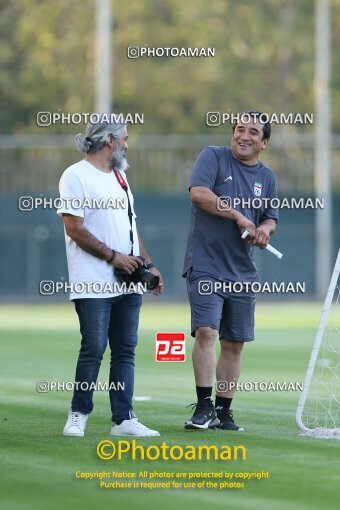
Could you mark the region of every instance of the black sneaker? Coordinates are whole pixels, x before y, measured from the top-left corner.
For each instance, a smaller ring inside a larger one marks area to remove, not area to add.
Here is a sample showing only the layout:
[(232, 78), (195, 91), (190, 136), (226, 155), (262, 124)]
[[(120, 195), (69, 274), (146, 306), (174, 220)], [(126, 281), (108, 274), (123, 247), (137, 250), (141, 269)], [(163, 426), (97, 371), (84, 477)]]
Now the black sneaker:
[(206, 429), (210, 428), (215, 427), (219, 424), (219, 420), (217, 417), (214, 405), (211, 399), (208, 397), (203, 400), (200, 400), (196, 403), (189, 406), (195, 407), (195, 411), (191, 419), (187, 420), (185, 424), (185, 429)]
[(221, 406), (217, 406), (216, 408), (217, 418), (218, 418), (220, 422), (216, 427), (216, 428), (224, 430), (241, 431), (245, 430), (234, 423), (233, 415), (232, 410)]

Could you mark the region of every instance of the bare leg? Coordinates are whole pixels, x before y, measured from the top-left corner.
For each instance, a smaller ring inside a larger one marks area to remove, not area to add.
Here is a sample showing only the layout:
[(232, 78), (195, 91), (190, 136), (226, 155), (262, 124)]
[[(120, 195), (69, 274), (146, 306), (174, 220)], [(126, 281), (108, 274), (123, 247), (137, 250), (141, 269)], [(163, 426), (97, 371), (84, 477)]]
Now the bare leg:
[[(231, 341), (223, 338), (220, 342), (221, 350), (216, 369), (216, 377), (217, 381), (226, 381), (227, 383), (233, 382), (237, 383), (240, 374), (241, 364), (241, 355), (244, 343), (241, 341)], [(236, 387), (229, 389), (229, 384), (228, 384), (228, 391), (224, 392), (216, 392), (217, 396), (228, 398), (233, 398)]]
[(216, 366), (216, 361), (215, 342), (217, 334), (217, 330), (209, 327), (200, 327), (196, 329), (195, 342), (192, 354), (192, 358), (194, 370), (196, 386), (205, 387), (212, 387), (213, 384)]

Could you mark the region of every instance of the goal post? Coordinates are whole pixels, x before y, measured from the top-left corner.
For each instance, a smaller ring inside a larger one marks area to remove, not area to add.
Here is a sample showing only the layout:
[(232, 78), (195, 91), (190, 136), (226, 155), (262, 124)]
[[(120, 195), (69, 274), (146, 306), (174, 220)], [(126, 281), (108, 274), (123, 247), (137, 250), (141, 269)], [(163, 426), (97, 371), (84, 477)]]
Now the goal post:
[(305, 378), (304, 385), (296, 412), (296, 422), (301, 432), (301, 435), (312, 436), (320, 438), (333, 438), (340, 439), (340, 283), (339, 279), (340, 269), (340, 250), (339, 250), (324, 305)]

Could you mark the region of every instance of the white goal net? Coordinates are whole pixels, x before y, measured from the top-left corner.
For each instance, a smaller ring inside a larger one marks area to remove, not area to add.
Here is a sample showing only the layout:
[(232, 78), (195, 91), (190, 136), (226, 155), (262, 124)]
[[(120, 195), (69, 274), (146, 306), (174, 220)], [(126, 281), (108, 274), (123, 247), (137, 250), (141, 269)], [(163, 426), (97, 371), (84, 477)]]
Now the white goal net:
[(340, 439), (340, 280), (339, 276), (340, 270), (340, 249), (338, 255), (324, 305), (320, 322), (313, 347), (304, 383), (304, 388), (301, 394), (296, 416), (296, 421), (302, 435), (307, 435), (322, 438), (333, 438)]

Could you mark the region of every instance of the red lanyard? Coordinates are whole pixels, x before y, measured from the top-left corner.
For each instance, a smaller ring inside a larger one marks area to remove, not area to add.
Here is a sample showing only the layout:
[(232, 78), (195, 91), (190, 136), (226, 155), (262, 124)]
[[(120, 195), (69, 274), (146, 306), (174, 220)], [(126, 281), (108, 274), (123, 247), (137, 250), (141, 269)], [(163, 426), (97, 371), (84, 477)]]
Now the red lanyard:
[(130, 255), (133, 255), (133, 247), (134, 243), (133, 232), (133, 222), (132, 224), (133, 214), (132, 209), (129, 197), (128, 191), (128, 187), (127, 183), (119, 171), (115, 170), (113, 170), (117, 180), (121, 187), (125, 192), (127, 196), (128, 206), (128, 214), (130, 225), (130, 232), (131, 250)]
[(128, 189), (128, 186), (125, 180), (119, 171), (115, 170), (113, 170), (117, 179), (118, 182), (123, 189), (126, 190)]

